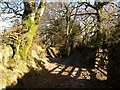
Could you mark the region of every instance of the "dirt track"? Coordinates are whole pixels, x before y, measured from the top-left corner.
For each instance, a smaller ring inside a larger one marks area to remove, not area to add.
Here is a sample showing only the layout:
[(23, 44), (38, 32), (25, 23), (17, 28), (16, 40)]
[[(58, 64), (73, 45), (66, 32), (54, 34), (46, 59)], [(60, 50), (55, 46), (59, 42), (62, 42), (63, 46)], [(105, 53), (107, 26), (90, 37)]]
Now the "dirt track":
[[(92, 68), (93, 69), (84, 66), (83, 67), (81, 63), (80, 65), (80, 57), (81, 57), (80, 53), (77, 52), (70, 56), (66, 58), (60, 59), (49, 60), (48, 58), (41, 59), (45, 63), (42, 70), (40, 71), (36, 71), (32, 69), (31, 70), (28, 74), (25, 75), (22, 79), (18, 80), (18, 84), (14, 87), (16, 88), (18, 87), (21, 88), (105, 88), (106, 86), (106, 81), (103, 80), (107, 77), (102, 74), (96, 69)], [(74, 64), (73, 62), (74, 59)], [(104, 81), (101, 81), (102, 80)]]

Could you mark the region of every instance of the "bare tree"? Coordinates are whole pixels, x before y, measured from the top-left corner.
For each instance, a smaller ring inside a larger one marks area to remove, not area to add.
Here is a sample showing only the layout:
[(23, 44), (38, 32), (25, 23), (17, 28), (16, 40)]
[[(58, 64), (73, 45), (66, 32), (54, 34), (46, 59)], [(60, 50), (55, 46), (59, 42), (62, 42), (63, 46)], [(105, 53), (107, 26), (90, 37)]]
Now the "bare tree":
[[(2, 1), (1, 2), (2, 6), (3, 6), (5, 7), (1, 7), (2, 11), (2, 13), (15, 13), (13, 14), (18, 15), (22, 17), (22, 26), (21, 30), (22, 29), (21, 33), (15, 35), (14, 33), (13, 36), (8, 37), (11, 38), (15, 38), (13, 37), (17, 35), (19, 35), (16, 37), (19, 37), (14, 39), (16, 40), (13, 40), (13, 44), (12, 42), (14, 48), (13, 48), (15, 52), (14, 57), (15, 58), (19, 56), (23, 58), (24, 59), (28, 58), (27, 57), (27, 54), (32, 44), (33, 38), (35, 36), (36, 32), (37, 31), (41, 16), (42, 16), (46, 5), (45, 2), (45, 0), (41, 0), (39, 3), (38, 0), (34, 0), (26, 1), (24, 0), (23, 4), (22, 2), (5, 2), (4, 0)], [(23, 14), (19, 13), (19, 12), (23, 10), (24, 11)], [(23, 6), (18, 6), (21, 5)]]

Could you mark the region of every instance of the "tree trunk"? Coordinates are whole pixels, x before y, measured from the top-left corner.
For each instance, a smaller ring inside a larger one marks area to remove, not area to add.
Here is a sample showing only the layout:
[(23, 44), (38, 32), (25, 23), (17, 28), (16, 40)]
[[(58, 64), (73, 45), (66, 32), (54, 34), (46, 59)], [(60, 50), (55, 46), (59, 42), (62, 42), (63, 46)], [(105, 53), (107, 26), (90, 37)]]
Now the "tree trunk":
[(32, 44), (33, 38), (35, 35), (38, 28), (39, 22), (42, 15), (44, 11), (45, 7), (45, 0), (44, 0), (42, 1), (41, 1), (38, 8), (36, 9), (38, 10), (35, 10), (36, 6), (35, 8), (35, 3), (34, 1), (28, 2), (24, 2), (24, 5), (25, 9), (23, 15), (22, 21), (22, 25), (26, 28), (27, 28), (27, 31), (24, 31), (21, 36), (20, 39), (21, 39), (20, 42), (21, 40), (19, 47), (20, 48), (16, 51), (19, 53), (20, 57), (22, 57), (25, 61), (27, 58), (27, 54), (29, 50), (29, 48), (30, 48)]

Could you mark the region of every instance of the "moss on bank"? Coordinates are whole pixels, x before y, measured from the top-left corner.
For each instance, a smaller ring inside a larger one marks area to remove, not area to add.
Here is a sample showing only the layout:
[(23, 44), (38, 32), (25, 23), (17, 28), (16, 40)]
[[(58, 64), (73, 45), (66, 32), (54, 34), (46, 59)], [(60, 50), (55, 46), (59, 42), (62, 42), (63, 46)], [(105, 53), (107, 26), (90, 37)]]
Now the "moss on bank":
[[(13, 59), (11, 58), (13, 54), (12, 52), (13, 52), (12, 48), (8, 45), (5, 45), (3, 49), (3, 46), (1, 46), (0, 50), (1, 48), (0, 52), (2, 55), (1, 61), (0, 64), (0, 89), (5, 89), (5, 88), (10, 86), (10, 87), (14, 86), (18, 83), (18, 79), (22, 78), (27, 72), (28, 74), (31, 68), (32, 68), (36, 70), (42, 70), (42, 69), (36, 61), (36, 60), (40, 62), (41, 61), (39, 57), (41, 57), (41, 55), (43, 56), (43, 54), (40, 54), (38, 53), (44, 53), (44, 57), (46, 56), (45, 52), (46, 53), (45, 49), (44, 49), (40, 46), (35, 43), (34, 43), (33, 47), (34, 45), (37, 46), (33, 48), (32, 46), (30, 50), (30, 51), (29, 51), (27, 60), (26, 61), (18, 57), (17, 58), (16, 60), (10, 61)], [(33, 51), (37, 54), (35, 55), (36, 54), (32, 54), (32, 50)]]

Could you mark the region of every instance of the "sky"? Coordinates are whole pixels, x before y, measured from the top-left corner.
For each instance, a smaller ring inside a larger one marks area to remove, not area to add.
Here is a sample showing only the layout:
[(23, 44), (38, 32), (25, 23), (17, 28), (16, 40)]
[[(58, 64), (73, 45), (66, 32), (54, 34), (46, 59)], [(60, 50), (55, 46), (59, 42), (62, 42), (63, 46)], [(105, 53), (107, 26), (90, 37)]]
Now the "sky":
[(1, 17), (0, 18), (0, 33), (2, 33), (4, 29), (7, 29), (11, 27), (12, 25), (13, 24), (9, 23), (11, 21), (7, 20), (3, 21)]
[(2, 33), (3, 29), (6, 27), (10, 27), (10, 25), (5, 22), (3, 22), (3, 21), (0, 17), (0, 33)]
[[(8, 14), (10, 15), (4, 14), (3, 16), (1, 12), (0, 13), (0, 33), (4, 30), (2, 29), (8, 28), (12, 26), (11, 22), (10, 24), (11, 20), (10, 19), (8, 20), (2, 20), (2, 18), (7, 17), (12, 15)], [(47, 0), (47, 2), (55, 2), (68, 1), (86, 1), (86, 0), (51, 0)], [(94, 1), (96, 0), (87, 0), (88, 1), (90, 1), (91, 4), (94, 4)], [(7, 1), (18, 1), (16, 0), (4, 0)], [(120, 3), (120, 0), (115, 0), (117, 2), (119, 1)], [(115, 1), (113, 0), (111, 0), (113, 1)]]
[[(10, 15), (4, 14), (3, 16), (0, 11), (0, 33), (6, 28), (8, 28), (12, 26), (11, 22), (10, 24), (11, 20), (3, 20), (1, 19), (7, 17), (12, 16), (13, 15), (8, 14)], [(75, 0), (45, 0), (48, 2), (55, 2), (68, 1), (77, 1)], [(6, 1), (10, 1), (8, 2), (13, 1), (17, 1), (15, 0), (3, 0)], [(91, 5), (94, 1), (94, 0), (89, 0), (91, 1)], [(85, 0), (81, 0), (83, 1), (85, 1)], [(80, 1), (82, 1), (80, 0), (78, 0)], [(3, 18), (1, 18), (1, 17), (2, 17)]]
[(12, 19), (3, 19), (7, 17), (12, 17), (14, 15), (12, 14), (0, 14), (0, 33), (3, 32), (4, 29), (10, 29), (8, 28), (12, 27), (13, 24), (11, 23)]
[(79, 1), (83, 2), (87, 1), (94, 2), (94, 0), (45, 0), (48, 2), (76, 2), (78, 1), (81, 2)]

